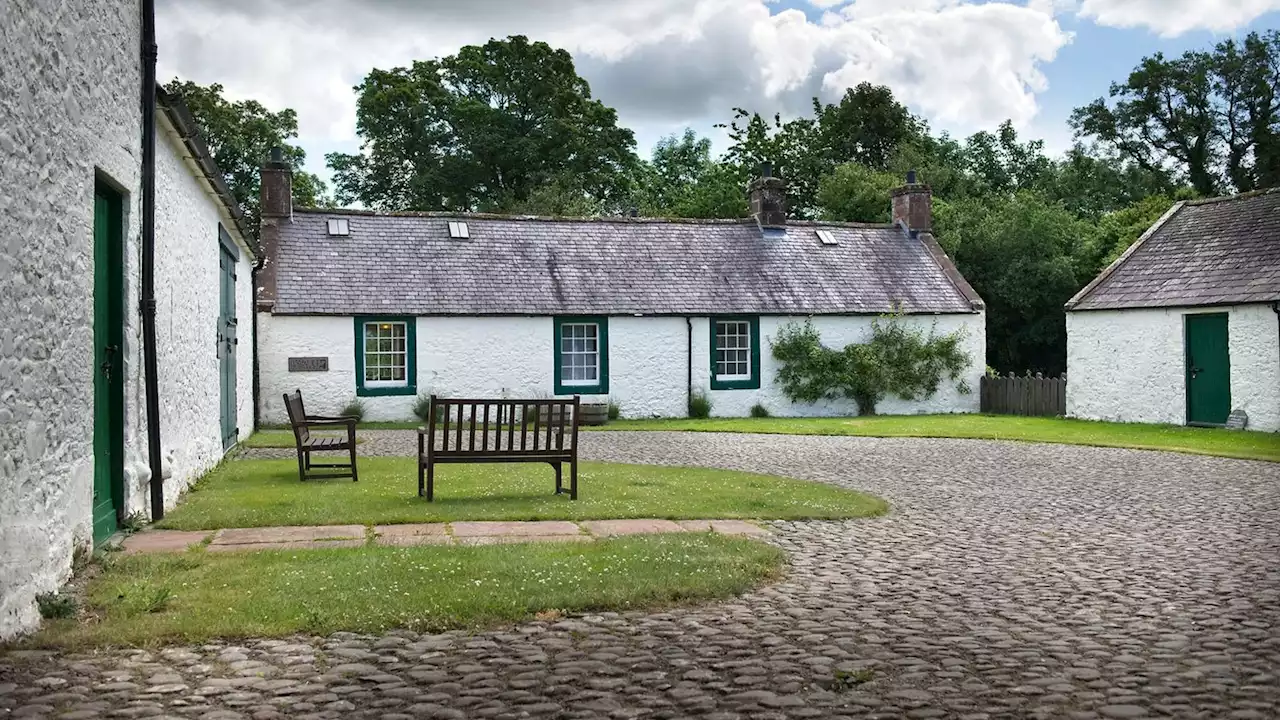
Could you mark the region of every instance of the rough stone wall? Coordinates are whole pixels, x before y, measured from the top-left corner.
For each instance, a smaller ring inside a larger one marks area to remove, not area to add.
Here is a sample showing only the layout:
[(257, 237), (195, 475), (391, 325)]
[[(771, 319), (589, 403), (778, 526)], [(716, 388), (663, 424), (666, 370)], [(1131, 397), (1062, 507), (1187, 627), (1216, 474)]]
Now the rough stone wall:
[(1259, 304), (1224, 308), (1178, 308), (1072, 312), (1067, 314), (1068, 360), (1067, 415), (1074, 417), (1111, 421), (1184, 424), (1186, 420), (1186, 403), (1184, 317), (1191, 313), (1228, 312), (1232, 407), (1247, 410), (1250, 430), (1280, 431), (1280, 335), (1275, 314), (1268, 305)]
[[(497, 317), (422, 317), (416, 323), (418, 392), (457, 396), (551, 397), (554, 389), (553, 323), (551, 318)], [(286, 421), (281, 394), (301, 388), (310, 413), (337, 414), (355, 395), (354, 321), (351, 317), (277, 316), (259, 314), (263, 422), (282, 423)], [(585, 402), (616, 401), (625, 417), (681, 416), (686, 412), (689, 332), (684, 318), (614, 316), (609, 319), (609, 395), (582, 397)], [(888, 398), (878, 407), (881, 413), (923, 414), (978, 411), (978, 381), (984, 369), (984, 327), (982, 314), (913, 317), (907, 322), (945, 334), (963, 327), (968, 333), (964, 348), (975, 361), (964, 377), (974, 392), (962, 395), (951, 385), (944, 385), (934, 397), (914, 403)], [(756, 402), (764, 404), (773, 414), (797, 416), (845, 415), (857, 412), (853, 402), (825, 402), (813, 405), (790, 403), (773, 382), (776, 367), (769, 353), (768, 341), (788, 320), (803, 322), (803, 318), (761, 317), (761, 390), (711, 391), (715, 415), (745, 416)], [(863, 341), (870, 335), (871, 317), (821, 317), (814, 319), (826, 342), (834, 346)], [(692, 374), (695, 388), (709, 389), (710, 372), (708, 319), (694, 318)], [(411, 420), (414, 397), (363, 397), (368, 420)], [(318, 355), (329, 359), (329, 372), (288, 373), (287, 358)]]
[[(126, 193), (126, 274), (136, 277), (140, 155), (139, 88), (139, 4), (128, 0), (9, 0), (0, 14), (0, 188), (0, 216), (6, 219), (0, 238), (0, 419), (0, 640), (38, 624), (34, 595), (58, 588), (69, 576), (73, 547), (90, 543), (92, 482), (93, 296), (93, 216), (95, 173)], [(125, 367), (137, 364), (137, 288), (126, 289)]]

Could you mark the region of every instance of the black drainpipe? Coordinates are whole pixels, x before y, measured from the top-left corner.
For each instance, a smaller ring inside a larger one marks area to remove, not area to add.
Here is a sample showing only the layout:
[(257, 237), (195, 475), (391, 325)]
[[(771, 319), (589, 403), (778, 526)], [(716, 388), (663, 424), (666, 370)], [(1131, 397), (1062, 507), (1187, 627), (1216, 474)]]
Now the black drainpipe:
[(145, 399), (146, 409), (150, 482), (151, 520), (155, 522), (164, 517), (164, 491), (163, 484), (155, 318), (156, 306), (154, 283), (155, 237), (155, 133), (157, 49), (155, 35), (155, 0), (142, 0), (142, 164), (141, 173), (142, 207), (141, 250), (141, 300)]
[(1272, 310), (1276, 313), (1277, 317), (1278, 328), (1280, 328), (1280, 301), (1275, 301), (1272, 305)]
[(693, 333), (692, 326), (692, 318), (686, 315), (687, 333), (687, 395), (686, 414), (688, 414), (688, 409), (691, 405), (693, 390), (692, 382), (693, 378), (692, 358), (693, 352), (693, 342), (692, 337)]
[(251, 306), (252, 314), (251, 323), (253, 335), (252, 356), (252, 386), (251, 390), (253, 405), (253, 430), (257, 431), (261, 423), (259, 402), (260, 398), (260, 375), (259, 342), (258, 337), (259, 329), (257, 305), (257, 276), (264, 263), (264, 258), (261, 253), (261, 246), (259, 242), (256, 248), (258, 256), (251, 272), (251, 279), (253, 290), (253, 302)]

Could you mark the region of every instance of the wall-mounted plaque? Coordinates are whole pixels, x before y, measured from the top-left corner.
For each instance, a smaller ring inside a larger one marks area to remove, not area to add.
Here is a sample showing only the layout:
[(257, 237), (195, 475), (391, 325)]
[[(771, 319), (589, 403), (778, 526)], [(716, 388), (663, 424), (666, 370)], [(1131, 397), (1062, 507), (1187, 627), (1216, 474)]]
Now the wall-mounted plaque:
[(329, 369), (328, 357), (288, 357), (288, 368), (289, 372), (327, 372)]

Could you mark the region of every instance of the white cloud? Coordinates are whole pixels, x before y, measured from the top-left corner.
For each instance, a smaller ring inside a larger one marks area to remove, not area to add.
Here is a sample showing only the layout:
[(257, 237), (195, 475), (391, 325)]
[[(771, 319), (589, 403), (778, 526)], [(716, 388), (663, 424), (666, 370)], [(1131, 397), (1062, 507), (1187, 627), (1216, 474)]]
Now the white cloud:
[(1244, 26), (1268, 12), (1280, 10), (1280, 0), (1080, 0), (1078, 14), (1102, 25), (1125, 28), (1143, 27), (1153, 30), (1166, 37), (1173, 37), (1195, 30), (1208, 30), (1218, 32), (1232, 31)]
[[(833, 100), (861, 80), (890, 85), (899, 98), (940, 127), (962, 133), (990, 127), (1008, 117), (1021, 127), (1033, 120), (1046, 82), (1040, 70), (1071, 39), (1047, 9), (1019, 4), (966, 0), (810, 0), (829, 9), (816, 24), (798, 10), (780, 11), (768, 0), (527, 0), (518, 3), (505, 0), (317, 0), (305, 4), (284, 0), (161, 0), (159, 19), (162, 80), (174, 74), (202, 83), (222, 82), (233, 97), (254, 97), (273, 107), (293, 107), (298, 113), (304, 148), (349, 146), (355, 138), (355, 85), (373, 67), (389, 67), (453, 53), (463, 45), (521, 33), (570, 50), (596, 96), (619, 110), (620, 119), (644, 138), (686, 125), (703, 128), (728, 119), (734, 106), (787, 115), (807, 112), (811, 96)], [(315, 148), (308, 166), (318, 168)]]

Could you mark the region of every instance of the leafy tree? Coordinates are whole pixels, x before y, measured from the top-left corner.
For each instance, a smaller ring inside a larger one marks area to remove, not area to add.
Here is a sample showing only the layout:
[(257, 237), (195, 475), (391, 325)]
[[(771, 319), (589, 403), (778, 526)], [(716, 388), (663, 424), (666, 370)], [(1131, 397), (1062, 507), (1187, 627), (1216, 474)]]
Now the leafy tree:
[(1034, 187), (1053, 171), (1053, 164), (1043, 151), (1043, 140), (1036, 140), (1020, 143), (1011, 121), (1007, 120), (999, 126), (997, 133), (982, 131), (971, 136), (967, 141), (964, 152), (965, 168), (979, 193), (1009, 194), (1016, 191)]
[(889, 222), (891, 218), (890, 191), (902, 183), (902, 178), (893, 174), (877, 171), (859, 163), (847, 163), (837, 167), (835, 171), (821, 179), (818, 194), (818, 201), (823, 219), (836, 221), (882, 223)]
[(305, 161), (306, 153), (301, 147), (287, 142), (299, 134), (295, 110), (289, 109), (272, 112), (256, 101), (250, 100), (230, 102), (223, 95), (224, 87), (216, 83), (205, 86), (175, 78), (164, 87), (167, 92), (182, 98), (200, 127), (201, 133), (213, 159), (222, 171), (229, 189), (244, 211), (251, 229), (256, 233), (259, 215), (260, 169), (273, 147), (280, 147), (288, 161), (295, 167), (292, 184), (294, 203), (303, 206), (323, 206), (329, 204), (324, 183), (315, 175), (298, 169)]
[(1149, 196), (1169, 194), (1175, 190), (1175, 184), (1170, 176), (1162, 170), (1147, 170), (1116, 155), (1104, 156), (1077, 144), (1055, 166), (1054, 172), (1046, 174), (1037, 185), (1048, 197), (1058, 201), (1079, 217), (1096, 220), (1105, 214), (1122, 209)]
[(855, 162), (877, 170), (887, 170), (893, 157), (904, 144), (917, 140), (924, 132), (924, 124), (895, 99), (890, 88), (864, 82), (847, 91), (838, 104), (822, 105), (816, 97), (813, 102), (821, 151), (832, 164)]
[(1229, 38), (1208, 52), (1193, 51), (1171, 60), (1158, 53), (1142, 60), (1124, 83), (1112, 83), (1109, 102), (1101, 98), (1073, 112), (1071, 123), (1079, 137), (1092, 137), (1151, 172), (1173, 166), (1201, 196), (1211, 196), (1227, 190), (1245, 191), (1280, 184), (1280, 99), (1276, 89), (1280, 81), (1280, 31), (1249, 34), (1241, 45)]
[(1009, 199), (972, 198), (935, 205), (935, 224), (940, 242), (956, 260), (957, 266), (986, 302), (987, 362), (1002, 372), (1031, 370), (1057, 374), (1065, 370), (1066, 350), (1064, 303), (1084, 284), (1077, 276), (1075, 256), (1078, 249), (1088, 244), (1096, 228), (1035, 192), (1022, 192)]
[(455, 56), (414, 62), (410, 68), (374, 69), (358, 87), (357, 130), (362, 140), (362, 154), (329, 154), (339, 198), (382, 210), (468, 210), (513, 207), (529, 202), (537, 189), (569, 178), (586, 200), (616, 210), (630, 195), (630, 172), (636, 161), (633, 132), (617, 125), (616, 111), (593, 99), (587, 82), (577, 74), (570, 53), (518, 36), (462, 48)]
[(760, 165), (765, 162), (771, 163), (776, 174), (787, 181), (788, 212), (793, 218), (806, 219), (814, 217), (817, 211), (817, 190), (819, 179), (833, 168), (833, 163), (822, 153), (819, 127), (812, 118), (799, 118), (784, 122), (778, 114), (769, 122), (758, 114), (735, 107), (735, 115), (729, 124), (716, 125), (729, 131), (730, 145), (723, 160), (737, 171), (739, 181), (743, 186), (759, 172)]

